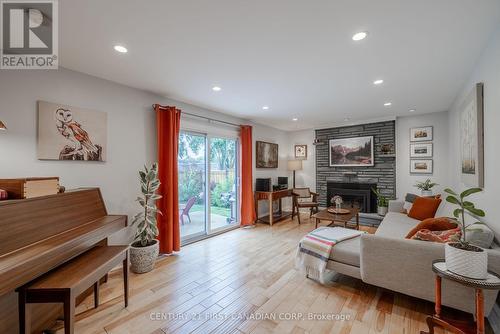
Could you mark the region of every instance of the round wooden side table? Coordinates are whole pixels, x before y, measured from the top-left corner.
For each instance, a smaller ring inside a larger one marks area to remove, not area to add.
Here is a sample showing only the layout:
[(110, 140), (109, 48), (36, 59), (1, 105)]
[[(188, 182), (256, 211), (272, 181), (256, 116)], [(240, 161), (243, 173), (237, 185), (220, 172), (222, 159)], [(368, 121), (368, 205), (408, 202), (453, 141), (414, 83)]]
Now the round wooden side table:
[[(483, 289), (500, 290), (500, 278), (496, 273), (488, 272), (488, 278), (484, 280), (473, 279), (461, 276), (447, 270), (444, 259), (433, 261), (432, 270), (436, 274), (435, 287), (435, 315), (427, 317), (426, 321), (429, 328), (429, 332), (421, 331), (421, 334), (434, 334), (434, 329), (436, 326), (444, 328), (452, 333), (461, 334), (484, 334), (485, 330), (484, 313), (484, 302)], [(441, 316), (441, 282), (442, 278), (450, 280), (475, 289), (475, 305), (476, 323), (470, 324), (450, 319), (446, 319)]]

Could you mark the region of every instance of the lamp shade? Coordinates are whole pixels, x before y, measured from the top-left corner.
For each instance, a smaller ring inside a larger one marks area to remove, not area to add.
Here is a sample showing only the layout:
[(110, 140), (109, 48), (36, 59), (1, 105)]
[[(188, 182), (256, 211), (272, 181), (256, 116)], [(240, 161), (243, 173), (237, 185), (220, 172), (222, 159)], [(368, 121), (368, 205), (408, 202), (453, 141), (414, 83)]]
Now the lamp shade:
[(302, 160), (289, 160), (287, 164), (288, 169), (289, 171), (293, 171), (302, 170)]
[(0, 122), (0, 130), (7, 130), (7, 128), (3, 122), (1, 120)]

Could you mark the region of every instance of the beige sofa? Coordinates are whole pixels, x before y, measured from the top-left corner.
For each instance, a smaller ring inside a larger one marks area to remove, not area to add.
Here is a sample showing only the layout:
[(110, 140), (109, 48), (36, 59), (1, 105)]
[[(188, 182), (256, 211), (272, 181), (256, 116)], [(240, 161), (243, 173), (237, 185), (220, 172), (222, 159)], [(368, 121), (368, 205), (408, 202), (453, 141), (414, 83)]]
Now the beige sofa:
[[(403, 203), (391, 201), (388, 213), (381, 223), (375, 234), (365, 234), (358, 238), (348, 240), (336, 245), (326, 268), (343, 274), (362, 279), (364, 282), (408, 295), (434, 302), (434, 275), (431, 268), (433, 260), (444, 258), (444, 244), (414, 240), (405, 239), (406, 234), (420, 222), (401, 213)], [(448, 306), (474, 314), (474, 290), (447, 280), (443, 280), (442, 297), (442, 304)], [(500, 252), (498, 246), (493, 249), (489, 250), (489, 270), (500, 273)], [(485, 314), (489, 314), (495, 302), (497, 295), (496, 291), (485, 290)]]

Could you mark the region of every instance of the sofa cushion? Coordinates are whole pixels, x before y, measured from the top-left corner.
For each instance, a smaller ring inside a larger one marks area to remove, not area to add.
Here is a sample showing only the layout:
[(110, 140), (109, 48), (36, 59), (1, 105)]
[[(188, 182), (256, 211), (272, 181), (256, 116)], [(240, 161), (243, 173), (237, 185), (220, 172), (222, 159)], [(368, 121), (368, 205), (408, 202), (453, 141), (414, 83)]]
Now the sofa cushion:
[(418, 196), (418, 195), (407, 193), (405, 197), (405, 200), (403, 205), (403, 209), (402, 213), (408, 214), (407, 213), (410, 211), (414, 201)]
[(423, 220), (429, 218), (433, 218), (437, 211), (442, 200), (439, 198), (435, 198), (419, 197), (415, 199), (415, 200), (411, 209), (408, 214), (409, 217), (419, 220)]
[(334, 246), (330, 255), (330, 259), (334, 261), (353, 266), (360, 267), (360, 236), (347, 240), (345, 240)]
[(396, 238), (400, 238), (404, 239), (408, 232), (417, 225), (420, 221), (407, 216), (406, 214), (395, 212), (388, 212), (374, 234), (382, 236)]
[(484, 248), (491, 248), (494, 238), (494, 234), (492, 230), (488, 226), (484, 224), (475, 224), (468, 227), (465, 232), (466, 240), (475, 245)]
[(425, 229), (432, 231), (441, 231), (446, 230), (453, 229), (457, 227), (457, 223), (449, 218), (445, 217), (440, 217), (438, 218), (429, 218), (422, 221), (409, 232), (406, 236), (407, 240), (411, 238), (420, 230)]

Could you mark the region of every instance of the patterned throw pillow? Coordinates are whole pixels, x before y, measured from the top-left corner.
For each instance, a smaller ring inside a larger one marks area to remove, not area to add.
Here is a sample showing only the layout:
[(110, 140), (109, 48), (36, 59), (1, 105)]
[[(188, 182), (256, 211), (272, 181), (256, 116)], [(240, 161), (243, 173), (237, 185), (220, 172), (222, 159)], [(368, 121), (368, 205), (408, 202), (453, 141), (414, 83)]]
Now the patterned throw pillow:
[(423, 229), (417, 232), (411, 239), (417, 240), (428, 241), (438, 242), (442, 243), (455, 242), (459, 240), (461, 236), (461, 231), (460, 227), (452, 229), (443, 231), (431, 231), (427, 229)]

